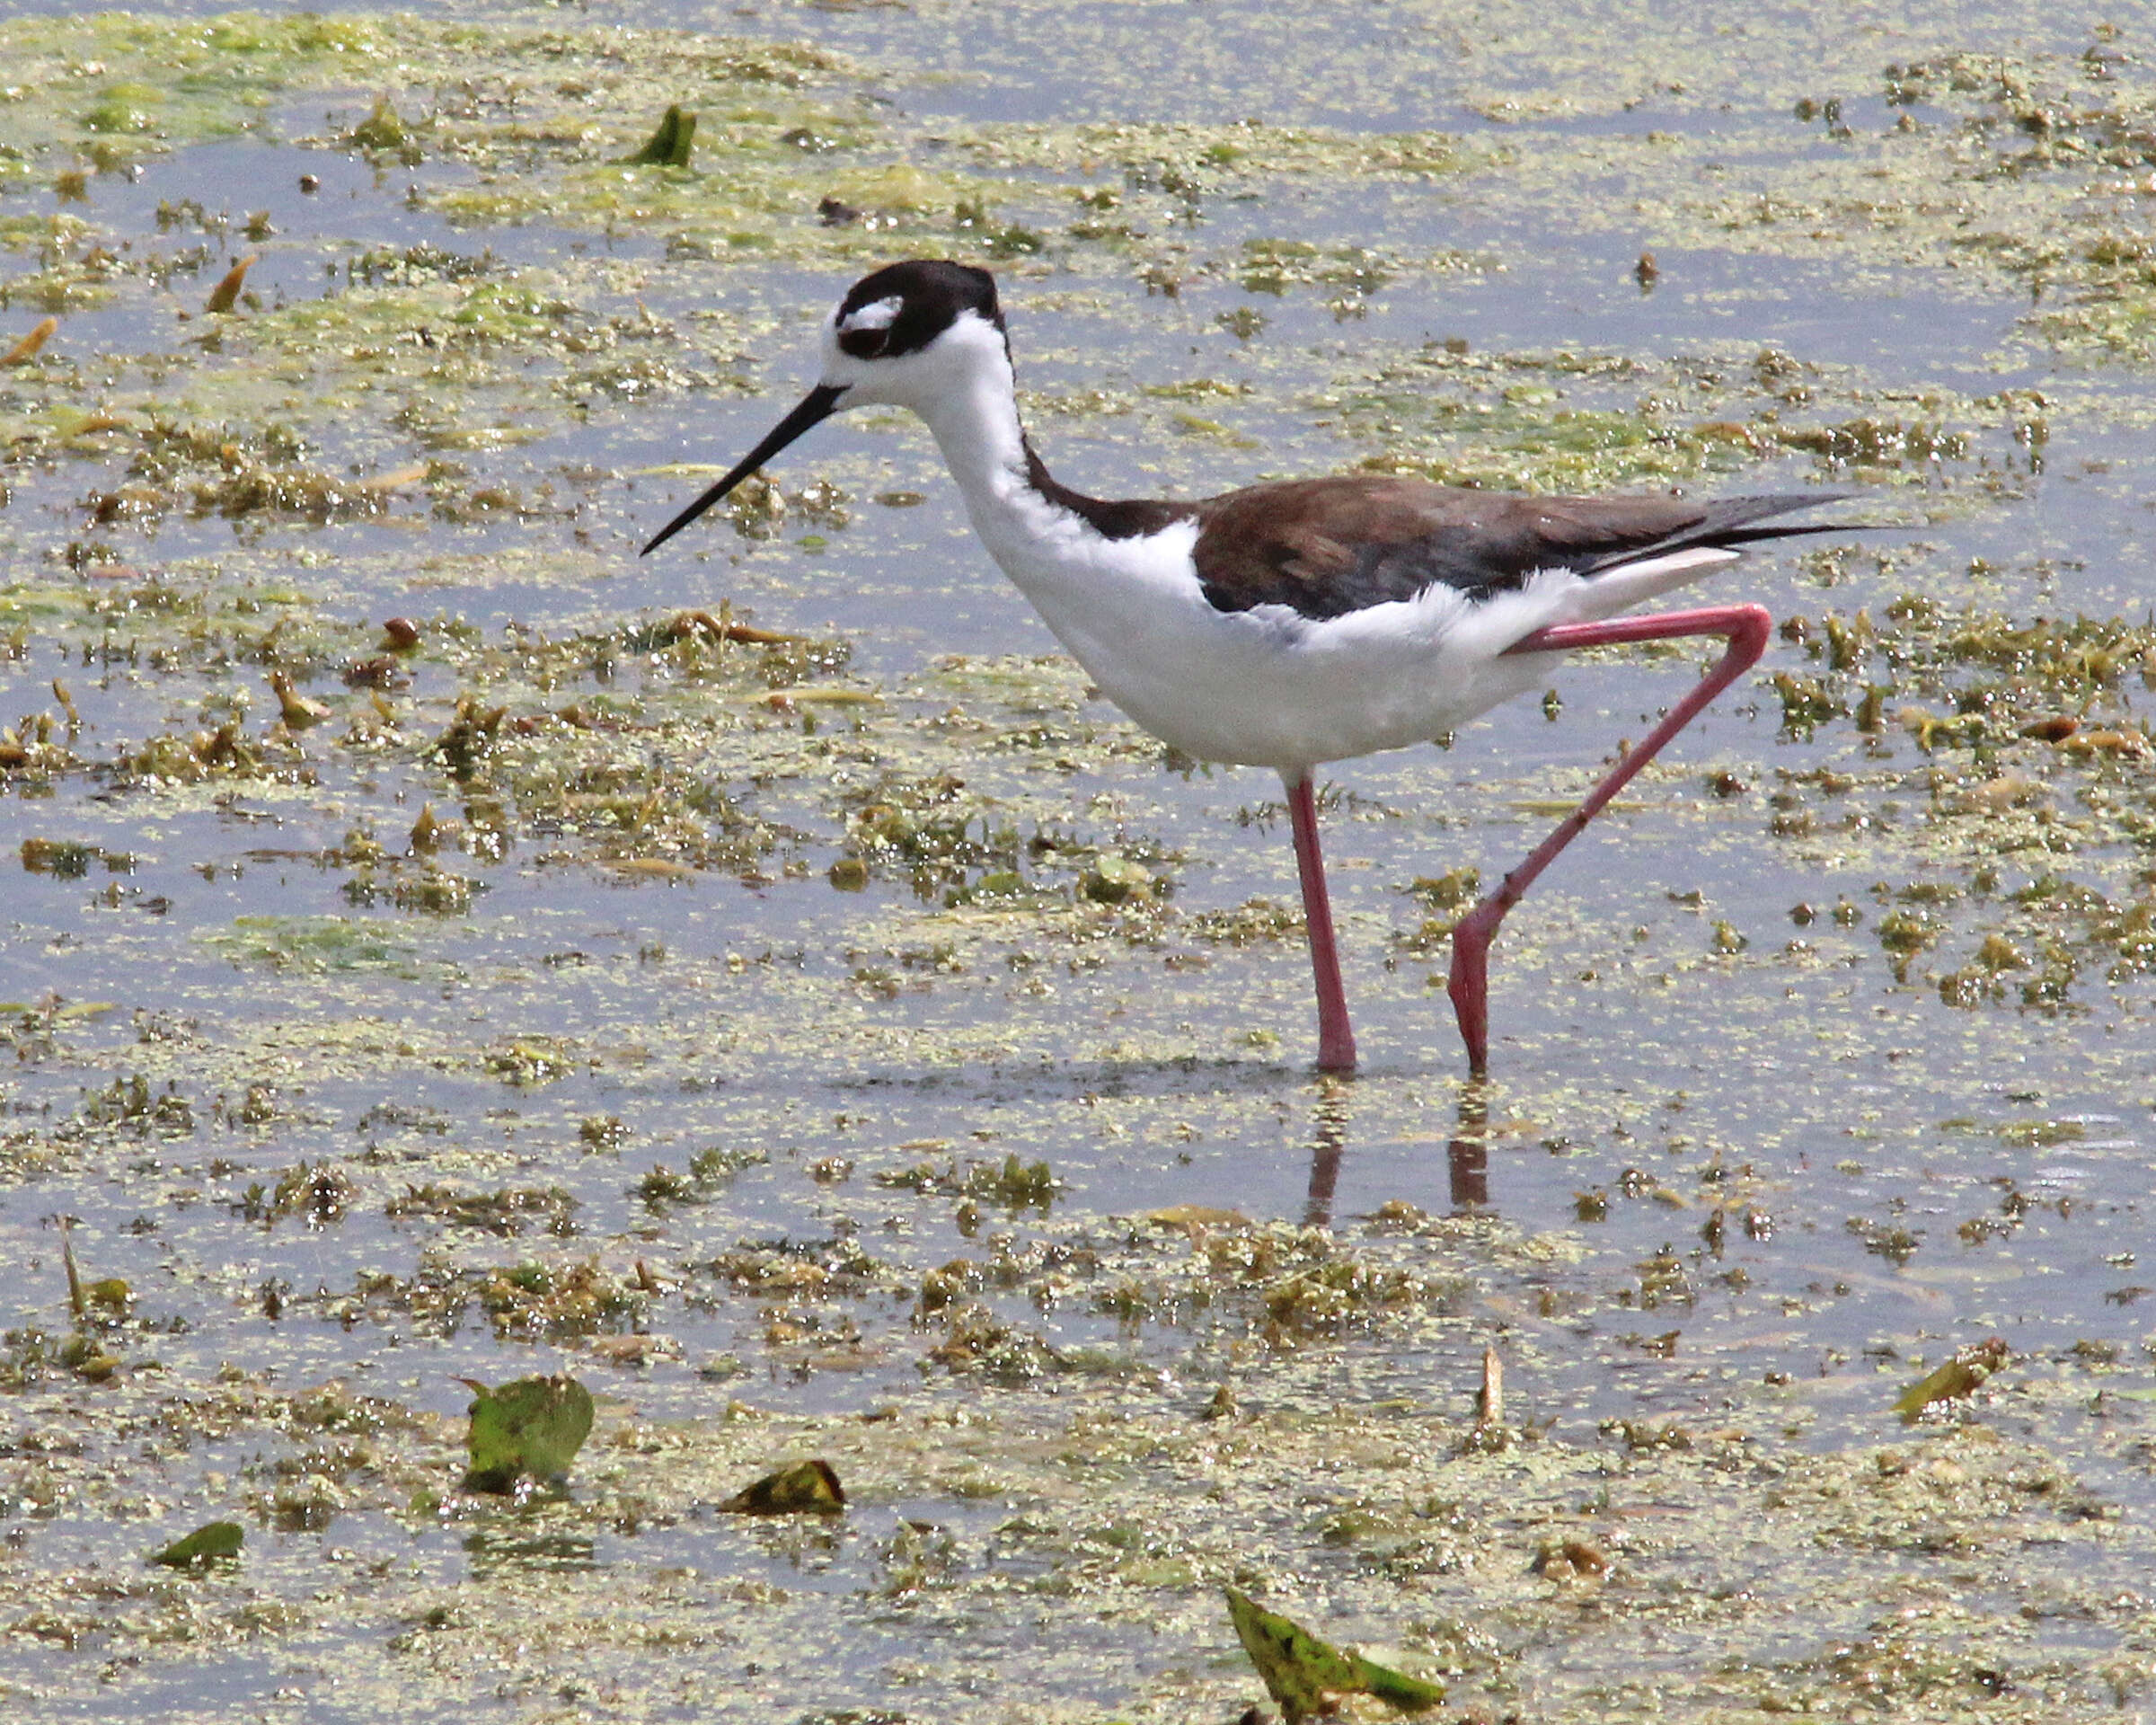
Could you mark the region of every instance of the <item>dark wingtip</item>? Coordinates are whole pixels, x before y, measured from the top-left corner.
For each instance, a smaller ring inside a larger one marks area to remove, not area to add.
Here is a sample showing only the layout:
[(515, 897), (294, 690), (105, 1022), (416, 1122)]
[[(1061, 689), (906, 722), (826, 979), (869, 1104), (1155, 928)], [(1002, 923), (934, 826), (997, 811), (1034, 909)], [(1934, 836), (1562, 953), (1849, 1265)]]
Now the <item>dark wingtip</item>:
[(1695, 546), (1733, 550), (1747, 545), (1803, 536), (1877, 530), (1887, 524), (1838, 522), (1753, 525), (1804, 509), (1848, 500), (1861, 493), (1848, 491), (1808, 491), (1734, 496), (1702, 500), (1700, 518), (1693, 525), (1648, 543), (1617, 551), (1589, 564), (1578, 572), (1589, 576)]

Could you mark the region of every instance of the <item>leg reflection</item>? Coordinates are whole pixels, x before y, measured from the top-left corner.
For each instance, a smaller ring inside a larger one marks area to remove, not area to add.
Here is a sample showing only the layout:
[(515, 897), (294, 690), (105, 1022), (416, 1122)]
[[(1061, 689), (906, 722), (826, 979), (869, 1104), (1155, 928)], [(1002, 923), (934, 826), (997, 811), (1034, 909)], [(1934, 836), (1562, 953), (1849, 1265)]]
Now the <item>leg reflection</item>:
[[(1485, 1208), (1489, 1203), (1488, 1177), (1489, 1086), (1474, 1081), (1462, 1091), (1455, 1131), (1448, 1146), (1449, 1199), (1454, 1210)], [(1314, 1110), (1314, 1128), (1310, 1180), (1303, 1221), (1309, 1226), (1330, 1226), (1339, 1177), (1344, 1155), (1348, 1123), (1348, 1095), (1345, 1087), (1324, 1089)]]
[(1477, 1080), (1467, 1084), (1462, 1094), (1456, 1131), (1448, 1147), (1451, 1202), (1455, 1209), (1485, 1208), (1489, 1205), (1488, 1161), (1489, 1086)]
[(1317, 1104), (1312, 1168), (1304, 1219), (1305, 1226), (1330, 1226), (1338, 1178), (1345, 1146), (1348, 1123), (1348, 1101), (1345, 1089), (1328, 1086)]

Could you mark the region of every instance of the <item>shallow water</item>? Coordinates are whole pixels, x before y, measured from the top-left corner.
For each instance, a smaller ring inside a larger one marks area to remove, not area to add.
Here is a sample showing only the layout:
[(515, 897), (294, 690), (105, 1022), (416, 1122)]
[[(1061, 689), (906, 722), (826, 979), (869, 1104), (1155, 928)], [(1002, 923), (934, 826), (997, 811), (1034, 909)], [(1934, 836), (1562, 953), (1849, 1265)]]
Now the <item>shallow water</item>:
[[(392, 1718), (1230, 1719), (1259, 1695), (1218, 1604), (1219, 1583), (1450, 1680), (1465, 1715), (2115, 1717), (2147, 1704), (2148, 1475), (2152, 891), (2146, 221), (2156, 104), (2132, 37), (1975, 9), (1868, 12), (1862, 31), (1733, 9), (1683, 28), (1608, 6), (1556, 41), (1525, 9), (1343, 8), (1323, 31), (1261, 7), (473, 11), (217, 28), (16, 17), (4, 30), (24, 83), (0, 108), (0, 334), (60, 318), (48, 348), (0, 375), (0, 712), (7, 743), (0, 1228), (18, 1272), (0, 1365), (0, 1694), (49, 1717)], [(842, 420), (784, 457), (778, 508), (714, 516), (648, 561), (634, 548), (794, 399), (821, 306), (871, 260), (978, 255), (1002, 270), (1034, 432), (1060, 474), (1093, 491), (1185, 491), (1360, 463), (1496, 484), (1850, 490), (1887, 533), (1747, 562), (1716, 588), (1802, 622), (1538, 886), (1497, 949), (1492, 1083), (1468, 1087), (1441, 985), (1446, 871), (1502, 872), (1692, 674), (1691, 655), (1597, 659), (1450, 744), (1338, 768), (1325, 822), (1365, 1069), (1319, 1080), (1284, 818), (1268, 776), (1175, 764), (1100, 702), (976, 547), (917, 427)], [(601, 1424), (561, 1495), (512, 1506), (460, 1491), (464, 1386), (561, 1369), (601, 1395)], [(808, 1453), (834, 1462), (853, 1506), (828, 1527), (717, 1514), (748, 1478)], [(1890, 1403), (1953, 1350), (1999, 1334), (2010, 1368), (1910, 1431)], [(248, 1528), (236, 1570), (171, 1577), (142, 1555), (219, 1517)], [(670, 100), (703, 115), (692, 171), (620, 168)], [(1507, 1444), (1472, 1428), (1486, 1344), (1505, 1358)], [(58, 1216), (86, 1280), (123, 1278), (126, 1304), (71, 1312)], [(720, 645), (685, 609), (809, 640)], [(1537, 1564), (1552, 1539), (1597, 1543), (1607, 1573)], [(1149, 889), (1098, 903), (1104, 857), (1144, 869)], [(349, 139), (385, 94), (410, 146)], [(217, 278), (250, 252), (249, 301), (205, 313)], [(820, 223), (826, 191), (875, 222)]]

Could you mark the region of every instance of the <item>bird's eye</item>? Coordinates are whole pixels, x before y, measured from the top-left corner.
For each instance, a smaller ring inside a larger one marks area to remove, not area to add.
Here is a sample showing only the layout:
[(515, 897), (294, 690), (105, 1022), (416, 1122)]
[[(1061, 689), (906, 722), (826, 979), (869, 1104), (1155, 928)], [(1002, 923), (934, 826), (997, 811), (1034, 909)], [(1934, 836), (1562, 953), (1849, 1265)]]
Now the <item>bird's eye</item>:
[(842, 351), (858, 359), (870, 360), (887, 356), (889, 347), (889, 333), (905, 307), (903, 297), (894, 295), (846, 308), (843, 306), (836, 321), (836, 341)]

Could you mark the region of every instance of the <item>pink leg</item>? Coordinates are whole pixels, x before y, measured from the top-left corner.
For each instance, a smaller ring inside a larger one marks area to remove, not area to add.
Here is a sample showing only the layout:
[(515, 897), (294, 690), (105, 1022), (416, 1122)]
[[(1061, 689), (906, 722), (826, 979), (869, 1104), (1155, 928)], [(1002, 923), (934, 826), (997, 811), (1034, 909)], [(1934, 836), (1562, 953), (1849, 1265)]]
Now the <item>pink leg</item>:
[(1311, 778), (1306, 773), (1286, 785), (1304, 910), (1308, 940), (1316, 988), (1320, 1029), (1319, 1069), (1330, 1072), (1351, 1072), (1356, 1064), (1356, 1045), (1348, 1013), (1317, 830), (1314, 794)]
[(1453, 931), (1454, 958), (1448, 987), (1474, 1075), (1487, 1073), (1488, 950), (1503, 919), (1547, 866), (1647, 763), (1719, 694), (1762, 657), (1769, 640), (1772, 616), (1759, 605), (1740, 605), (1556, 626), (1534, 632), (1508, 650), (1512, 653), (1564, 650), (1591, 646), (1703, 635), (1722, 635), (1728, 644), (1721, 659), (1683, 701), (1595, 787), (1576, 809), (1491, 893), (1459, 921)]

